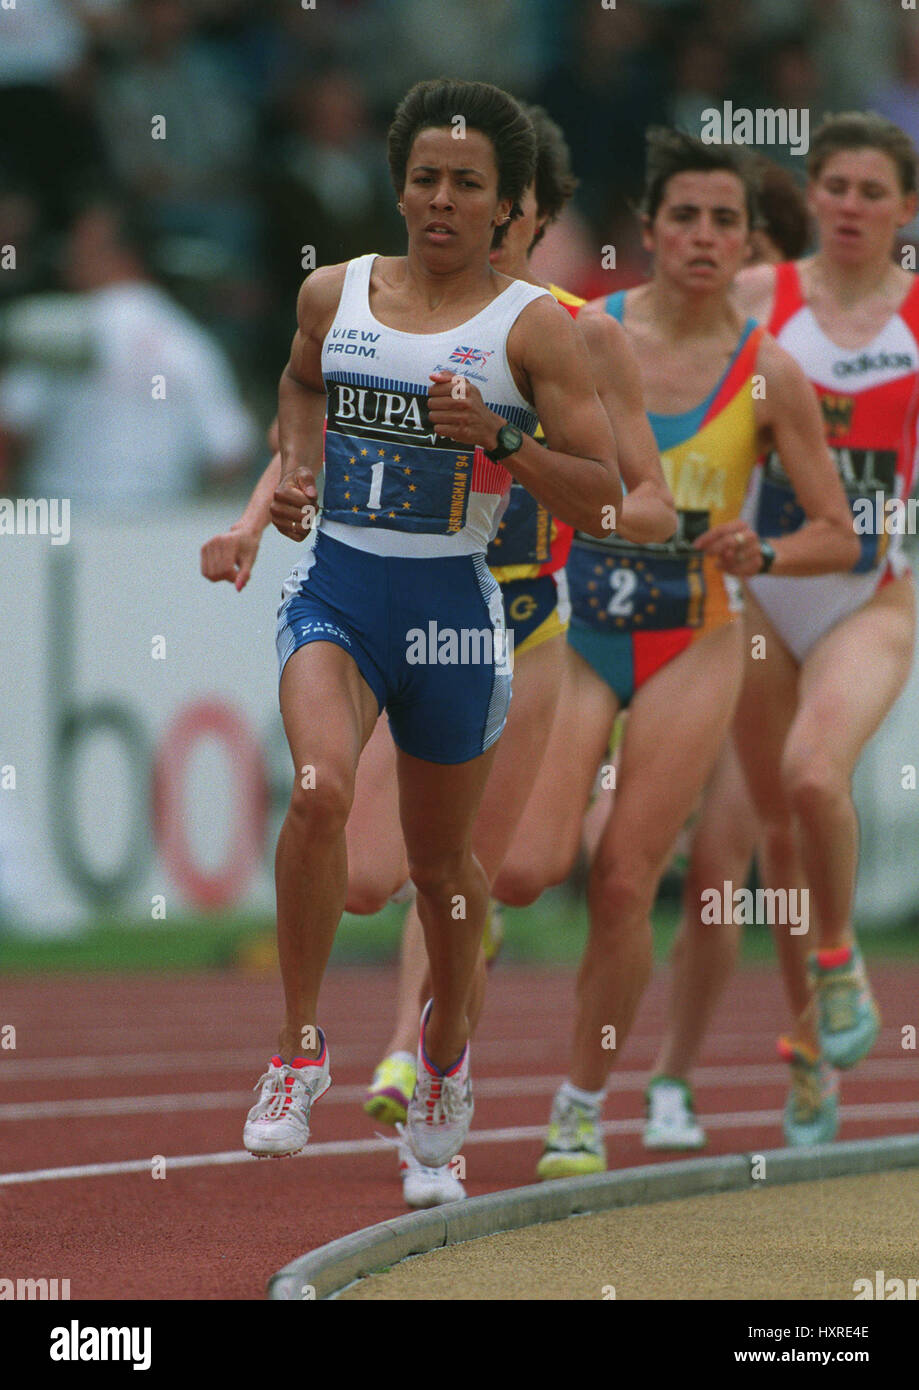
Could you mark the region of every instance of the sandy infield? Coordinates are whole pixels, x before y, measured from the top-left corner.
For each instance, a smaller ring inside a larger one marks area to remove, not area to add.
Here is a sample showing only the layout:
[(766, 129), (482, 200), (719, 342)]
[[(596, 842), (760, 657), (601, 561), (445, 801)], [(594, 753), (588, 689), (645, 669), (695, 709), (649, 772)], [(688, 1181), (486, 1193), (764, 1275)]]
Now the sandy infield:
[[(869, 1279), (875, 1296), (885, 1280), (913, 1280), (913, 1298), (919, 1285), (919, 1169), (769, 1187), (766, 1180), (750, 1190), (683, 1199), (577, 1217), (474, 1240), (406, 1260), (388, 1272), (372, 1275), (341, 1294), (340, 1298), (378, 1300), (477, 1300), (720, 1299), (855, 1300), (857, 1279)], [(896, 1285), (886, 1284), (887, 1296), (896, 1292)]]

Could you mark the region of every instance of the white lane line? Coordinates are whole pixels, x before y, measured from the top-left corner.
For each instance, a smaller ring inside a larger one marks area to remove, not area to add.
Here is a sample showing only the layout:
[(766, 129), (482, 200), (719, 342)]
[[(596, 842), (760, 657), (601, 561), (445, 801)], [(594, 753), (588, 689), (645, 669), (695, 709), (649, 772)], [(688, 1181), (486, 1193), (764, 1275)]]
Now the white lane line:
[(50, 1079), (58, 1077), (97, 1077), (190, 1071), (208, 1071), (226, 1067), (258, 1067), (261, 1057), (255, 1050), (245, 1050), (190, 1053), (165, 1053), (121, 1054), (31, 1059), (27, 1058), (0, 1060), (0, 1080), (16, 1081)]
[[(263, 1069), (269, 1053), (267, 1049), (252, 1048), (202, 1051), (125, 1053), (37, 1058), (14, 1058), (0, 1051), (0, 1081), (40, 1080), (61, 1077), (92, 1077), (170, 1073), (194, 1071), (208, 1072), (227, 1067)], [(475, 1058), (505, 1063), (510, 1055), (519, 1058), (544, 1057), (547, 1050), (547, 1037), (543, 1036), (510, 1041), (498, 1039), (476, 1041), (473, 1045)], [(773, 1054), (775, 1046), (775, 1033), (711, 1035), (706, 1045), (708, 1053), (716, 1055), (737, 1050), (740, 1057), (748, 1053), (752, 1060)], [(329, 1040), (333, 1061), (343, 1065), (366, 1065), (371, 1071), (379, 1060), (379, 1052), (364, 1045), (342, 1044)], [(630, 1049), (651, 1059), (655, 1045), (653, 1038), (635, 1037), (630, 1044)], [(876, 1046), (900, 1046), (900, 1030), (891, 1029), (881, 1033)]]
[[(23, 1171), (0, 1175), (0, 1186), (146, 1172), (152, 1172), (153, 1158)], [(382, 1139), (321, 1142), (310, 1144), (298, 1158), (317, 1158), (371, 1153), (394, 1149), (393, 1139)], [(914, 1120), (916, 1115), (915, 1102), (841, 1106), (841, 1118), (852, 1122), (867, 1121)], [(775, 1127), (781, 1123), (783, 1113), (777, 1109), (706, 1117), (706, 1126), (711, 1129), (727, 1130)], [(544, 1138), (545, 1125), (533, 1125), (471, 1132), (466, 1138), (463, 1148), (481, 1144), (526, 1142)], [(165, 1169), (223, 1166), (259, 1161), (243, 1150), (165, 1157)], [(632, 1135), (642, 1132), (644, 1120), (632, 1118), (609, 1121), (601, 1127), (605, 1135)]]
[[(154, 1159), (142, 1159), (34, 1170), (10, 1174), (0, 1174), (0, 1186), (37, 1182), (145, 1172), (150, 1174)], [(257, 1161), (246, 1150), (180, 1156), (165, 1156), (165, 1169), (224, 1166)], [(390, 1146), (385, 1140), (361, 1140), (311, 1145), (299, 1157), (353, 1154), (378, 1151)]]
[(249, 1092), (188, 1093), (15, 1103), (0, 1104), (0, 1122), (9, 1122), (72, 1118), (92, 1118), (105, 1116), (174, 1113), (193, 1110), (229, 1109), (248, 1104), (252, 1100)]
[[(86, 1118), (121, 1115), (177, 1113), (198, 1109), (209, 1110), (238, 1108), (252, 1101), (250, 1091), (214, 1091), (50, 1100), (0, 1103), (0, 1123), (51, 1119)], [(785, 1085), (788, 1073), (782, 1063), (731, 1067), (700, 1067), (693, 1073), (693, 1085), (697, 1094), (709, 1089), (758, 1085)], [(560, 1075), (476, 1078), (474, 1082), (475, 1096), (480, 1099), (504, 1099), (527, 1095), (551, 1095), (564, 1078)], [(900, 1059), (876, 1058), (862, 1062), (854, 1076), (862, 1081), (901, 1081), (905, 1084), (915, 1084), (915, 1073)], [(646, 1070), (623, 1070), (611, 1072), (608, 1093), (643, 1092), (649, 1078)], [(366, 1097), (366, 1086), (358, 1085), (334, 1085), (322, 1102), (324, 1109), (332, 1105), (360, 1105)]]

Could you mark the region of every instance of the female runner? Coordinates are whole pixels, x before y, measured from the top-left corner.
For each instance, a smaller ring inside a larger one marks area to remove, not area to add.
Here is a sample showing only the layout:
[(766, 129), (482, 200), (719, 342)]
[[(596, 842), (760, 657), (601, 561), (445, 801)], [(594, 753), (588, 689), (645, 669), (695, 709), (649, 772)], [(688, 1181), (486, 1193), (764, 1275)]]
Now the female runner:
[[(547, 1179), (605, 1168), (599, 1115), (608, 1073), (630, 1030), (651, 966), (650, 910), (674, 840), (703, 788), (728, 730), (741, 683), (743, 652), (739, 607), (724, 574), (754, 574), (769, 565), (781, 574), (823, 573), (852, 565), (857, 548), (844, 497), (827, 451), (813, 395), (799, 367), (750, 318), (745, 322), (730, 298), (731, 283), (748, 253), (754, 201), (745, 168), (733, 151), (704, 144), (674, 131), (650, 131), (644, 224), (645, 245), (655, 258), (651, 283), (599, 302), (597, 308), (621, 319), (636, 351), (650, 418), (681, 520), (677, 541), (663, 548), (576, 538), (568, 565), (575, 696), (558, 720), (515, 842), (494, 889), (500, 900), (522, 905), (567, 876), (576, 854), (583, 812), (618, 709), (630, 704), (613, 807), (592, 863), (589, 884), (590, 936), (578, 979), (577, 1015), (570, 1074), (556, 1095), (539, 1175)], [(739, 517), (755, 460), (767, 440), (778, 449), (808, 520), (798, 533), (769, 547)]]

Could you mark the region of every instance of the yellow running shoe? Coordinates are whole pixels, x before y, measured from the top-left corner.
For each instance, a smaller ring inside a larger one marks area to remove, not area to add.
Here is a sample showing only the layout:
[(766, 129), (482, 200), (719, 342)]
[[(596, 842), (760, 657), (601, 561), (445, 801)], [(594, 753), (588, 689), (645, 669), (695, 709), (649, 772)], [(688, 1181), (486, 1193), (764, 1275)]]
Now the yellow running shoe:
[(416, 1086), (416, 1060), (408, 1052), (398, 1052), (386, 1056), (376, 1068), (363, 1108), (366, 1113), (384, 1124), (394, 1125), (405, 1122), (408, 1103)]
[(580, 1104), (558, 1091), (555, 1096), (543, 1154), (537, 1166), (537, 1176), (543, 1180), (577, 1176), (605, 1171), (607, 1166), (605, 1148), (600, 1130), (600, 1108)]

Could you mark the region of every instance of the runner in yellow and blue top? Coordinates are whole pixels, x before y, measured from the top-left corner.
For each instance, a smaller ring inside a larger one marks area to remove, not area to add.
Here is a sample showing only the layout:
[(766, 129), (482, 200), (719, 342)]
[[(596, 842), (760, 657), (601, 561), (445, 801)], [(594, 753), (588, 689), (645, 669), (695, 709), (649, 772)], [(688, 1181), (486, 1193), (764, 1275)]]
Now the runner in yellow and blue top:
[[(635, 545), (618, 538), (595, 542), (577, 535), (567, 564), (572, 613), (569, 644), (608, 682), (622, 707), (628, 706), (637, 690), (665, 664), (708, 633), (736, 617), (740, 609), (738, 585), (719, 568), (716, 558), (693, 548), (693, 542), (720, 523), (738, 517), (758, 452), (752, 380), (764, 332), (749, 318), (720, 382), (700, 405), (676, 416), (648, 412), (664, 472), (676, 503), (679, 523), (675, 539), (662, 546)], [(608, 297), (605, 311), (622, 323), (626, 295), (621, 291)]]
[[(704, 1145), (706, 1135), (694, 1113), (690, 1076), (713, 1013), (736, 962), (740, 937), (739, 923), (700, 921), (700, 903), (692, 885), (730, 882), (739, 887), (747, 884), (759, 826), (733, 740), (729, 733), (701, 799), (683, 831), (672, 865), (683, 876), (683, 907), (672, 959), (670, 1018), (649, 1078), (649, 1105), (642, 1141), (648, 1149), (684, 1151)], [(810, 237), (805, 191), (787, 170), (759, 154), (755, 161), (760, 222), (754, 233), (752, 264), (794, 261), (804, 254)], [(788, 1144), (822, 1142), (834, 1138), (836, 1098), (831, 1076), (795, 1051), (791, 1057), (792, 1093), (785, 1111), (785, 1137)]]
[[(704, 144), (676, 131), (650, 131), (643, 224), (645, 246), (654, 256), (653, 279), (610, 305), (603, 298), (580, 316), (617, 308), (638, 360), (645, 400), (661, 449), (661, 464), (681, 517), (679, 540), (662, 548), (623, 546), (632, 494), (625, 495), (616, 537), (595, 548), (576, 540), (568, 567), (576, 627), (569, 628), (573, 677), (508, 860), (522, 854), (531, 871), (516, 878), (520, 906), (567, 876), (578, 850), (583, 814), (618, 711), (629, 700), (613, 805), (591, 862), (588, 890), (590, 933), (579, 975), (569, 1075), (556, 1094), (539, 1176), (550, 1178), (603, 1170), (606, 1163), (599, 1118), (610, 1068), (626, 1042), (653, 963), (650, 912), (676, 837), (703, 789), (730, 723), (743, 669), (742, 627), (725, 576), (755, 572), (768, 563), (781, 573), (817, 573), (846, 568), (857, 556), (847, 506), (824, 441), (819, 412), (805, 376), (785, 351), (738, 314), (730, 298), (731, 283), (748, 253), (755, 206), (748, 169), (736, 150)], [(739, 516), (750, 471), (767, 439), (778, 451), (809, 521), (795, 534), (766, 547)]]
[[(486, 84), (442, 80), (418, 84), (401, 103), (389, 132), (390, 167), (409, 235), (406, 257), (368, 257), (313, 272), (299, 293), (296, 335), (279, 390), (280, 482), (269, 508), (276, 527), (293, 539), (304, 539), (316, 517), (318, 471), (325, 465), (323, 508), (315, 546), (285, 586), (278, 624), (281, 711), (295, 769), (291, 801), (279, 839), (276, 865), (279, 951), (287, 1010), (279, 1041), (244, 1129), (244, 1144), (257, 1156), (281, 1156), (299, 1151), (308, 1140), (311, 1105), (330, 1085), (328, 1049), (317, 1019), (319, 989), (348, 888), (345, 830), (361, 751), (385, 705), (396, 744), (401, 826), (431, 964), (431, 1000), (421, 1015), (415, 1089), (407, 1115), (408, 1140), (419, 1163), (446, 1164), (462, 1143), (472, 1118), (467, 1008), (484, 922), (489, 884), (473, 852), (470, 835), (510, 696), (500, 593), (484, 561), (512, 475), (572, 524), (602, 535), (606, 513), (621, 503), (614, 436), (592, 385), (589, 355), (573, 324), (545, 290), (499, 276), (487, 261), (495, 226), (516, 216), (536, 160), (532, 127), (512, 97)], [(547, 436), (544, 449), (529, 434), (538, 414)], [(455, 139), (457, 118), (464, 121), (464, 139)]]

